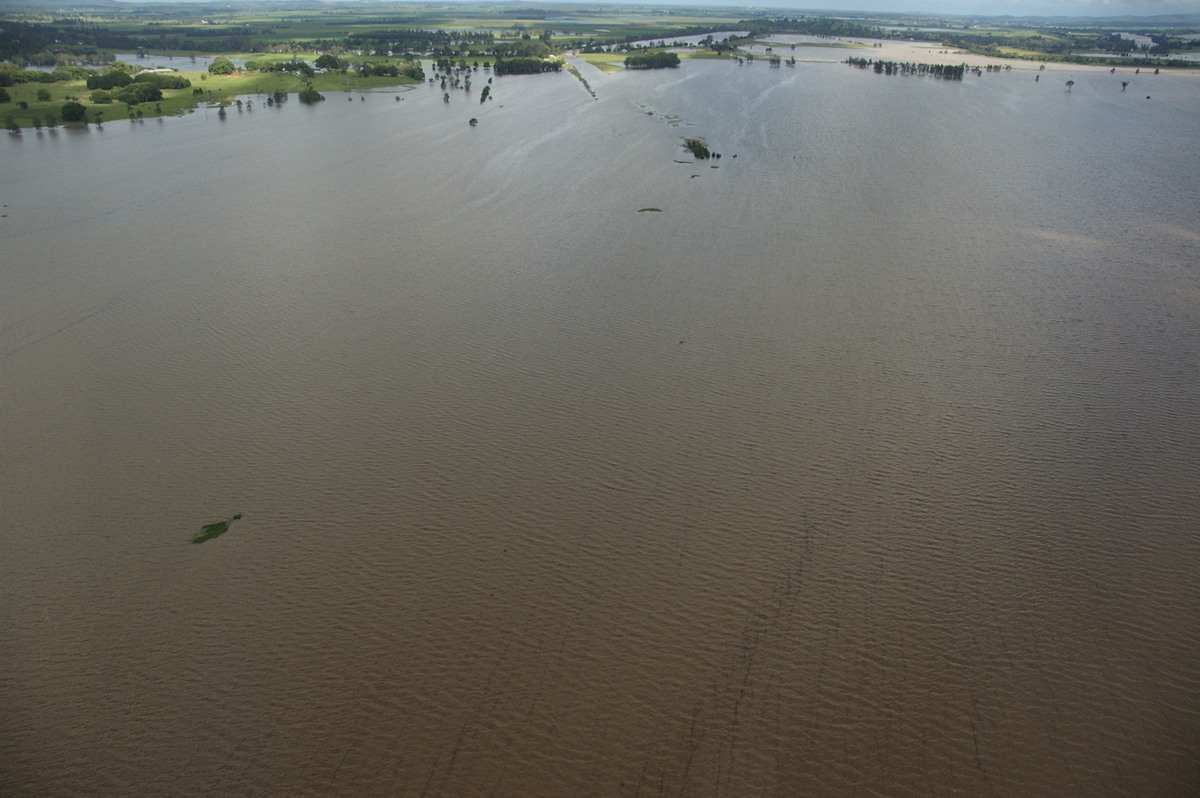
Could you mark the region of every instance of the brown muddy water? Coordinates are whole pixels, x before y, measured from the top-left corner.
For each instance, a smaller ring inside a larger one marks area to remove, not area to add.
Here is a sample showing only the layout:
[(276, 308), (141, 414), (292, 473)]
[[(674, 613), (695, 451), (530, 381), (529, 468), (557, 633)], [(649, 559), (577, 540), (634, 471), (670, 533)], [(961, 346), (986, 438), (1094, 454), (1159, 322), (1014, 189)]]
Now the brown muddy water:
[[(568, 74), (498, 79), (488, 105), (426, 87), (249, 111), (7, 137), (0, 149), (0, 781), (2, 795), (494, 795), (498, 796), (1195, 795), (1200, 785), (1200, 78), (1179, 76), (1074, 75), (1074, 89), (1017, 70), (951, 84), (812, 63), (789, 69), (690, 61), (672, 73), (586, 74), (598, 100)], [(679, 144), (698, 134), (725, 157), (694, 164)], [(244, 513), (223, 537), (190, 546), (202, 525)]]

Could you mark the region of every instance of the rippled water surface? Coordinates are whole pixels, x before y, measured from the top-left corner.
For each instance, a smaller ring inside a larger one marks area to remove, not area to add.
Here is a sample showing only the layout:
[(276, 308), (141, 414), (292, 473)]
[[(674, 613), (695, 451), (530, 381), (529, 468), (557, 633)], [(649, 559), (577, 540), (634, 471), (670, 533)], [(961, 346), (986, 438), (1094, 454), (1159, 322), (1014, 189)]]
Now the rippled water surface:
[[(6, 795), (1190, 795), (1200, 792), (1200, 266), (1200, 77), (1143, 75), (1123, 94), (1116, 74), (1079, 73), (1069, 94), (1058, 80), (1017, 71), (948, 84), (810, 63), (791, 70), (695, 61), (672, 73), (586, 74), (598, 100), (569, 74), (497, 79), (489, 104), (427, 88), (240, 112), (6, 138), (0, 149), (0, 729), (0, 793)], [(201, 525), (244, 512), (224, 537), (190, 546)], [(701, 135), (723, 158), (694, 164), (679, 143)]]

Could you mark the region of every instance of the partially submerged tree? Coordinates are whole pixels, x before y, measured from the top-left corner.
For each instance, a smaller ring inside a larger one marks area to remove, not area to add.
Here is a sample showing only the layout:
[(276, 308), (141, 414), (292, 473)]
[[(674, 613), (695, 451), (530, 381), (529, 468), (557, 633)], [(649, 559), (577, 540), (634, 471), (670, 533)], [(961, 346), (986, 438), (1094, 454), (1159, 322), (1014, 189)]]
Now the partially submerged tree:
[(710, 158), (712, 154), (704, 141), (697, 138), (684, 138), (683, 147), (688, 150), (698, 159), (706, 159)]
[(310, 82), (298, 93), (298, 98), (302, 103), (309, 104), (322, 101), (326, 98), (320, 92), (315, 89)]

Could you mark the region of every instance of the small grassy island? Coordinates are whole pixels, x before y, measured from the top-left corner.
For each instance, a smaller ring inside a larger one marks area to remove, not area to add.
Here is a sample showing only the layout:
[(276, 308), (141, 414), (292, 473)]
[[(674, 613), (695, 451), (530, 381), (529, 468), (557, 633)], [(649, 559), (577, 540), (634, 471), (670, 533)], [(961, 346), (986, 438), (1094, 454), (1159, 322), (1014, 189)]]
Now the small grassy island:
[(238, 513), (225, 520), (203, 526), (201, 533), (191, 540), (191, 544), (199, 544), (211, 539), (218, 537), (228, 531), (233, 522), (242, 518), (242, 513)]
[[(189, 113), (199, 106), (251, 110), (256, 95), (259, 104), (278, 105), (277, 98), (294, 92), (303, 103), (319, 102), (326, 91), (366, 91), (426, 81), (426, 69), (436, 70), (448, 103), (455, 87), (470, 91), (467, 73), (482, 70), (495, 76), (570, 71), (595, 98), (596, 92), (568, 57), (607, 71), (676, 68), (687, 58), (719, 58), (746, 65), (762, 59), (772, 66), (796, 67), (796, 58), (776, 54), (780, 36), (805, 36), (804, 47), (868, 48), (908, 42), (1012, 62), (1058, 62), (1127, 69), (1195, 69), (1195, 62), (1177, 56), (1200, 53), (1200, 21), (1192, 17), (1092, 20), (1077, 27), (1047, 20), (886, 14), (831, 18), (715, 8), (621, 9), (573, 7), (568, 22), (551, 6), (512, 7), (485, 4), (445, 7), (389, 2), (367, 7), (331, 2), (317, 13), (303, 5), (250, 3), (220, 8), (178, 4), (117, 9), (97, 6), (54, 7), (18, 0), (0, 16), (0, 118), (14, 136), (25, 130)], [(958, 65), (910, 63), (877, 57), (846, 59), (850, 64), (884, 74), (919, 74), (960, 81), (964, 68)]]

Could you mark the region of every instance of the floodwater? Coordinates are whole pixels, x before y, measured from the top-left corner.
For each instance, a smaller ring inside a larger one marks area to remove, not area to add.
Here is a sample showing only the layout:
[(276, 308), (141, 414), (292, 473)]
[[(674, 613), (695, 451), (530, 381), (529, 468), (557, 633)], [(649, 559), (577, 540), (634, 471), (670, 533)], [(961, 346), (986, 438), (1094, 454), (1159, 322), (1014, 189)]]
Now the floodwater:
[[(1197, 795), (1200, 786), (1200, 201), (1200, 78), (1180, 77), (1079, 72), (1074, 79), (1014, 71), (955, 82), (884, 76), (834, 63), (785, 68), (694, 60), (671, 72), (586, 73), (596, 100), (570, 74), (497, 78), (491, 102), (428, 86), (270, 108), (255, 98), (254, 110), (7, 137), (0, 149), (0, 791), (4, 795), (1056, 795)], [(680, 137), (703, 136), (722, 159), (692, 164)], [(202, 525), (244, 513), (221, 538), (190, 546)]]

